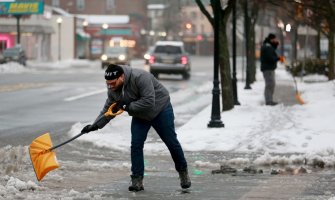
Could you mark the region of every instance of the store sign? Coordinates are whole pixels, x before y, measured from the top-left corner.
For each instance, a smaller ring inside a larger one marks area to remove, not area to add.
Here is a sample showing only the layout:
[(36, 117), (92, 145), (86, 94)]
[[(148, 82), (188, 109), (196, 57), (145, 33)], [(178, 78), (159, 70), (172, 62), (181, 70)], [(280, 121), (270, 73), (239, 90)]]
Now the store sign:
[(101, 35), (120, 35), (124, 36), (129, 35), (127, 36), (132, 35), (132, 30), (130, 29), (102, 29), (100, 32)]
[(21, 14), (43, 14), (44, 8), (44, 2), (42, 1), (28, 1), (26, 2), (0, 2), (0, 15)]

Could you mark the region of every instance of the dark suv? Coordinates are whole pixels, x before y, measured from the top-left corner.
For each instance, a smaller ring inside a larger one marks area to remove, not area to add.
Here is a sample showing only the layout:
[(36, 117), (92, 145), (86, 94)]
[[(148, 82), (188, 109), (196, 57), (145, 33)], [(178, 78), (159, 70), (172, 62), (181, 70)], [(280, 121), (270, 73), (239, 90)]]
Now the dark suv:
[(25, 66), (26, 64), (26, 60), (27, 60), (25, 52), (22, 48), (21, 46), (16, 46), (14, 47), (5, 49), (3, 52), (3, 58), (5, 63), (10, 62), (16, 62), (20, 64)]
[(179, 41), (158, 41), (155, 45), (152, 53), (149, 60), (150, 72), (157, 78), (160, 73), (169, 74), (181, 74), (185, 80), (190, 78), (191, 63), (187, 52), (185, 51), (183, 42)]

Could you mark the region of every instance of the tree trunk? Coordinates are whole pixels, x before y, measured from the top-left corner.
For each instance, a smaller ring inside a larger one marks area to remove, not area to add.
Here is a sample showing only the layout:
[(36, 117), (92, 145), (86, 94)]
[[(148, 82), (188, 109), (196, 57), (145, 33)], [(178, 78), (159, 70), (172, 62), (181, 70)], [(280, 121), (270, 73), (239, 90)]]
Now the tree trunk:
[(258, 16), (259, 8), (260, 10), (259, 5), (257, 2), (258, 1), (251, 1), (251, 11), (250, 22), (248, 23), (250, 27), (249, 26), (250, 38), (249, 42), (250, 49), (250, 53), (249, 57), (250, 61), (249, 66), (250, 64), (250, 83), (254, 83), (256, 80), (256, 69), (257, 71), (256, 62), (256, 49), (255, 36), (256, 38), (255, 28)]
[(296, 62), (297, 58), (297, 50), (298, 34), (298, 30), (297, 32), (299, 24), (298, 23), (294, 26), (297, 28), (292, 29), (292, 37), (291, 44), (292, 48), (291, 59), (291, 64), (293, 67), (293, 63)]
[(321, 36), (321, 32), (319, 28), (317, 31), (316, 46), (317, 47), (316, 50), (316, 56), (319, 60), (321, 57), (321, 51), (320, 47), (321, 48), (320, 44)]
[(255, 34), (255, 24), (251, 24), (250, 29), (250, 37), (249, 41), (250, 51), (249, 57), (250, 77), (250, 83), (254, 83), (256, 80), (256, 58), (255, 54), (256, 54)]
[(334, 36), (334, 31), (332, 28), (329, 34), (329, 42), (328, 46), (329, 52), (328, 51), (329, 67), (328, 78), (329, 80), (333, 80), (334, 78), (334, 49), (335, 45)]
[(222, 20), (220, 26), (221, 27), (220, 34), (220, 57), (219, 55), (220, 61), (219, 60), (220, 66), (220, 77), (221, 81), (222, 101), (222, 110), (225, 111), (229, 110), (233, 108), (234, 108), (234, 100), (232, 84), (231, 72), (229, 50), (229, 45), (226, 31), (227, 23), (229, 16), (231, 12), (231, 8), (226, 8), (221, 17)]

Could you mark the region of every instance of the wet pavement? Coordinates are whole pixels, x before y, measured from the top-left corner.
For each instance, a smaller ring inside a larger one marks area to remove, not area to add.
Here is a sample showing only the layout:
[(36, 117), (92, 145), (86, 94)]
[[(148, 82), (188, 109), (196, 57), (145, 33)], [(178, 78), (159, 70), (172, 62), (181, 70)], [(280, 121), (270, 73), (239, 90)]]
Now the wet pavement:
[[(251, 199), (254, 200), (266, 200), (270, 199), (279, 200), (327, 200), (335, 195), (335, 176), (334, 169), (322, 169), (311, 166), (291, 166), (294, 168), (304, 167), (309, 172), (292, 175), (291, 173), (283, 173), (276, 175), (271, 174), (272, 169), (283, 169), (285, 172), (285, 166), (255, 167), (264, 171), (260, 174), (252, 174), (243, 172), (244, 166), (233, 166), (237, 169), (237, 173), (229, 174), (212, 174), (213, 167), (200, 168), (193, 165), (189, 167), (189, 171), (192, 182), (192, 187), (186, 190), (182, 190), (179, 185), (179, 180), (177, 172), (173, 168), (173, 163), (168, 154), (164, 156), (147, 156), (146, 164), (146, 168), (153, 169), (146, 172), (144, 179), (144, 186), (145, 190), (140, 192), (128, 192), (128, 187), (130, 183), (130, 177), (125, 177), (96, 187), (92, 190), (103, 191), (103, 199), (141, 199), (145, 200), (156, 199), (171, 199), (175, 200), (180, 199), (237, 200)], [(203, 159), (214, 163), (224, 159), (239, 158), (247, 158), (253, 160), (260, 155), (254, 154), (239, 154), (232, 152), (186, 152), (189, 164), (193, 164), (196, 160)], [(275, 99), (286, 106), (290, 106), (296, 104), (294, 89), (290, 84), (278, 82), (276, 90)]]
[(144, 178), (144, 186), (145, 190), (140, 192), (128, 192), (128, 187), (130, 183), (130, 178), (126, 177), (99, 186), (93, 189), (104, 193), (102, 197), (106, 199), (141, 199), (145, 200), (154, 199), (208, 199), (240, 200), (245, 199), (255, 199), (259, 200), (266, 199), (282, 199), (307, 200), (328, 199), (335, 195), (335, 174), (333, 170), (315, 170), (309, 173), (294, 175), (283, 174), (279, 175), (270, 175), (271, 168), (265, 168), (263, 174), (250, 174), (242, 172), (241, 167), (236, 174), (212, 174), (210, 169), (196, 169), (192, 167), (190, 170), (192, 185), (190, 189), (184, 190), (180, 189), (178, 175), (173, 170), (152, 172), (147, 172)]

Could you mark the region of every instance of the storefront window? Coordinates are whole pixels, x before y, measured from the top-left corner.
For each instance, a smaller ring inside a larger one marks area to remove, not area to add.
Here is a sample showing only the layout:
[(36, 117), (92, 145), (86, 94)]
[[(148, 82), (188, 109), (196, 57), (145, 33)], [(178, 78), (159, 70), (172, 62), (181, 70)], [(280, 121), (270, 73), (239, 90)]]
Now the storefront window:
[(60, 5), (60, 4), (59, 0), (52, 0), (52, 6), (57, 7), (61, 6)]
[(115, 5), (115, 0), (106, 0), (106, 6), (107, 10), (111, 10), (114, 9)]
[(85, 8), (85, 0), (77, 0), (77, 10), (84, 10)]

